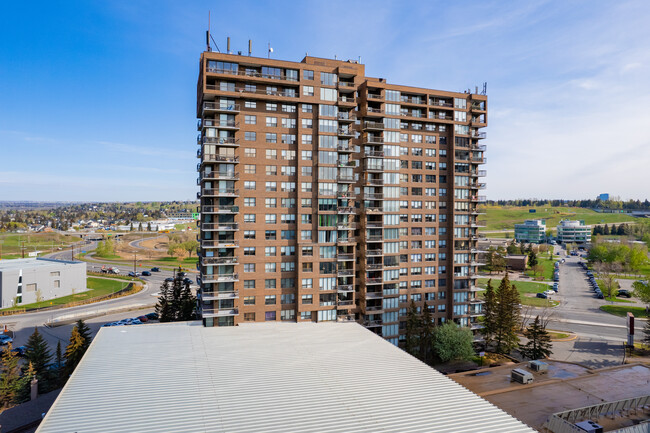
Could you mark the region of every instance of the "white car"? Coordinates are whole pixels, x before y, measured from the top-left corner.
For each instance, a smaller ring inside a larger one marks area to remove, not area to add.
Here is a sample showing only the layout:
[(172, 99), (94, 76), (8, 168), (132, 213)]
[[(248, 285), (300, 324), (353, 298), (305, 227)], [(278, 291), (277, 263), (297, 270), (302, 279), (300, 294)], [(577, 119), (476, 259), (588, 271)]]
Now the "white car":
[(543, 292), (545, 294), (549, 297), (556, 294), (556, 292), (552, 290), (547, 290)]

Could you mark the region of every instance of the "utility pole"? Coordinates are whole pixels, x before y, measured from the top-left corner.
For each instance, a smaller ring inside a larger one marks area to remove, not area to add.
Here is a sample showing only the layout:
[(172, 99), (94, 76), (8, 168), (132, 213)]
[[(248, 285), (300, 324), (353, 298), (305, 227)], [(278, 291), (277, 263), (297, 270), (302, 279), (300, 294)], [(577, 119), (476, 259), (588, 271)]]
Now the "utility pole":
[(21, 241), (21, 248), (22, 258), (25, 258), (25, 241)]
[(74, 244), (75, 243), (71, 244), (71, 261), (74, 261)]
[(137, 257), (137, 253), (134, 253), (134, 259), (133, 268), (133, 272), (136, 273), (136, 265)]

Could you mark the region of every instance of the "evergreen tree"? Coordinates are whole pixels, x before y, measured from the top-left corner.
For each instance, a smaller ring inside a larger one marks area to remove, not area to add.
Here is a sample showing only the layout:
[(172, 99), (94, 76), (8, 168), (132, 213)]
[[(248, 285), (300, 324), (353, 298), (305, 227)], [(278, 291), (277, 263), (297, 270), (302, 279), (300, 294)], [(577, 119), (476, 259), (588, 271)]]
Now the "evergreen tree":
[(138, 227), (138, 231), (140, 231), (140, 233), (143, 229), (143, 227), (142, 222), (140, 222)]
[(92, 340), (90, 328), (88, 327), (82, 319), (80, 319), (76, 322), (76, 326), (79, 333), (81, 337), (84, 341), (84, 353), (90, 345)]
[(503, 354), (509, 353), (517, 346), (518, 338), (516, 333), (520, 319), (519, 314), (519, 295), (515, 287), (511, 284), (507, 272), (496, 291), (496, 297), (497, 303), (494, 338), (496, 345), (496, 352)]
[(419, 348), (419, 337), (421, 329), (421, 319), (417, 311), (417, 309), (413, 300), (411, 300), (411, 304), (407, 313), (405, 347), (406, 352), (417, 357), (419, 353), (418, 346)]
[(618, 227), (617, 233), (616, 234), (620, 236), (623, 236), (628, 234), (628, 228), (627, 224), (621, 223)]
[(541, 323), (538, 315), (535, 319), (523, 332), (524, 336), (529, 340), (525, 345), (519, 345), (519, 349), (521, 353), (525, 358), (534, 359), (539, 359), (548, 357), (552, 353), (551, 348), (552, 346), (550, 336)]
[(531, 249), (529, 253), (528, 254), (528, 265), (532, 268), (538, 264), (539, 263), (538, 260), (536, 253)]
[(75, 325), (72, 330), (69, 343), (66, 348), (65, 355), (65, 376), (68, 377), (72, 374), (82, 358), (85, 352), (86, 342), (84, 338), (81, 335), (77, 326)]
[(65, 374), (64, 361), (61, 346), (60, 339), (57, 343), (56, 353), (55, 357), (56, 361), (56, 387), (62, 387), (65, 383)]
[(133, 231), (134, 229), (133, 223), (131, 221), (129, 231)]
[(490, 278), (488, 281), (484, 295), (483, 314), (482, 321), (483, 327), (480, 331), (484, 337), (486, 345), (486, 348), (492, 342), (496, 328), (496, 324), (497, 304), (495, 292)]
[(22, 384), (18, 356), (12, 352), (13, 348), (11, 341), (5, 347), (0, 356), (1, 365), (0, 366), (0, 403), (5, 407), (18, 402), (20, 396)]
[(174, 317), (172, 311), (170, 302), (171, 298), (171, 290), (167, 281), (164, 281), (160, 289), (160, 295), (158, 299), (158, 302), (155, 307), (155, 311), (159, 316), (159, 322), (168, 322), (173, 321)]
[(47, 368), (48, 365), (51, 361), (52, 356), (46, 341), (39, 332), (37, 326), (32, 334), (29, 338), (25, 346), (25, 359), (34, 370), (38, 383), (39, 393), (44, 393), (50, 390), (52, 386), (52, 376)]
[(512, 254), (516, 254), (519, 252), (519, 248), (516, 244), (514, 240), (512, 240), (508, 245), (506, 250), (508, 255), (509, 254), (512, 255)]
[(603, 235), (608, 235), (610, 234), (610, 230), (607, 224), (605, 224), (603, 231)]
[(420, 339), (420, 359), (424, 362), (429, 364), (432, 360), (432, 347), (435, 328), (435, 324), (429, 308), (425, 300), (423, 307), (421, 332)]
[(442, 325), (435, 328), (433, 340), (433, 347), (436, 357), (442, 362), (446, 362), (454, 360), (469, 360), (475, 355), (473, 347), (473, 333), (467, 328), (462, 328), (452, 322), (447, 322)]
[(152, 229), (151, 222), (148, 222), (147, 225), (147, 230), (149, 233)]
[(192, 295), (189, 282), (184, 282), (180, 294), (180, 298), (178, 320), (182, 321), (195, 320), (196, 298)]
[[(31, 362), (29, 362), (27, 367), (24, 372), (24, 373), (19, 382), (17, 395), (16, 402), (21, 403), (29, 400), (31, 396), (31, 382), (36, 375), (36, 371), (33, 366)], [(38, 383), (40, 394), (40, 380)]]

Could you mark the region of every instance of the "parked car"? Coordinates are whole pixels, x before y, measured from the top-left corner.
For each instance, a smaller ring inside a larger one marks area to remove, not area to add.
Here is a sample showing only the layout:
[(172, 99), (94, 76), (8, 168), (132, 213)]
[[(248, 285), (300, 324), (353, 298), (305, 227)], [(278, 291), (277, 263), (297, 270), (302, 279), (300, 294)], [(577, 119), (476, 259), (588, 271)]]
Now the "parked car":
[(149, 319), (144, 315), (140, 316), (136, 318), (141, 321), (143, 323), (148, 321)]
[(167, 278), (166, 277), (164, 281), (167, 282), (173, 282), (174, 280), (174, 278), (170, 277)]
[(26, 356), (25, 355), (26, 347), (24, 346), (19, 346), (12, 349), (12, 353), (20, 357)]
[(557, 282), (556, 281), (553, 285), (552, 289), (554, 292), (558, 292), (559, 288), (559, 286)]
[(600, 299), (604, 299), (604, 296), (602, 292), (597, 292), (596, 295), (597, 298)]
[(193, 280), (190, 280), (192, 279), (186, 277), (186, 278), (183, 279), (183, 282), (191, 285), (194, 284)]
[(5, 334), (0, 334), (0, 343), (1, 345), (5, 345), (9, 343), (13, 342), (13, 339), (7, 335)]
[(144, 271), (140, 274), (143, 276), (151, 276), (151, 272), (149, 271)]
[(536, 296), (538, 298), (547, 299), (548, 297), (545, 292), (543, 293), (537, 293)]
[(181, 271), (182, 272), (178, 272), (176, 275), (179, 277), (185, 277), (186, 275), (186, 273)]
[(152, 269), (151, 267), (151, 272), (160, 272), (160, 269), (157, 267), (153, 267)]
[(128, 276), (131, 277), (139, 277), (141, 274), (140, 273), (131, 271), (131, 272), (128, 273)]
[(617, 296), (622, 297), (632, 298), (632, 295), (629, 290), (625, 289), (619, 289), (617, 292)]
[(158, 313), (154, 312), (144, 315), (150, 320), (158, 320), (159, 318), (159, 317)]
[(547, 291), (543, 292), (544, 293), (548, 296), (554, 295), (556, 293), (552, 290), (545, 290)]

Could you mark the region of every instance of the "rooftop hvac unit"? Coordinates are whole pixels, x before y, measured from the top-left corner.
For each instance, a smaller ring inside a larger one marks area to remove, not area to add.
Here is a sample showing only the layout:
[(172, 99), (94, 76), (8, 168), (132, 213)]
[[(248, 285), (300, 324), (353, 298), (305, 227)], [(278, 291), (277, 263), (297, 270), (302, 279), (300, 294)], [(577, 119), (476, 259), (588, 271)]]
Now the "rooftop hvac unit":
[(588, 421), (583, 421), (575, 424), (575, 426), (586, 432), (591, 433), (603, 433), (604, 431), (603, 427), (593, 421), (587, 420)]
[(539, 360), (529, 361), (529, 368), (534, 371), (536, 372), (540, 372), (544, 373), (548, 371), (548, 364)]

